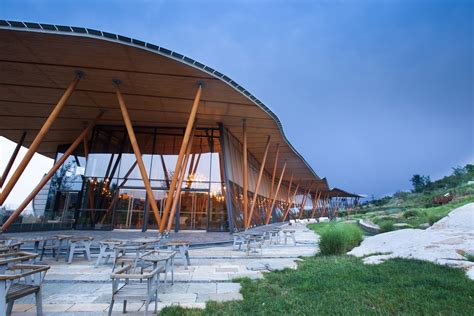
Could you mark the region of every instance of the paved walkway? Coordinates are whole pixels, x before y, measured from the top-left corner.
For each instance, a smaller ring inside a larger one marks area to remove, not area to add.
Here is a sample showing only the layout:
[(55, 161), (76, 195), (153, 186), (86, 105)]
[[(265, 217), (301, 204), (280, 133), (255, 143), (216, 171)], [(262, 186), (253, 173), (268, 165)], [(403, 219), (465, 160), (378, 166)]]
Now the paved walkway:
[[(262, 277), (262, 272), (287, 268), (296, 268), (296, 262), (300, 256), (313, 256), (317, 250), (316, 245), (318, 236), (301, 224), (291, 226), (296, 230), (297, 245), (290, 244), (266, 245), (263, 249), (262, 255), (254, 254), (247, 257), (244, 251), (233, 250), (231, 246), (216, 246), (204, 248), (190, 249), (191, 265), (188, 270), (184, 269), (179, 259), (175, 261), (175, 285), (160, 286), (158, 310), (175, 303), (185, 307), (205, 308), (205, 302), (211, 300), (220, 301), (237, 300), (242, 299), (240, 292), (240, 284), (231, 281), (236, 278), (245, 277), (257, 279)], [(97, 268), (92, 267), (95, 262), (88, 262), (82, 259), (76, 259), (69, 266), (62, 261), (58, 263), (47, 258), (46, 262), (52, 266), (46, 277), (43, 296), (44, 310), (46, 315), (106, 315), (109, 306), (111, 295), (111, 283), (109, 277), (111, 270), (111, 265), (102, 265)], [(18, 302), (14, 306), (14, 315), (34, 315), (34, 301), (32, 297)], [(130, 302), (127, 307), (131, 315), (142, 315), (143, 303)], [(114, 305), (114, 315), (121, 315), (122, 303)]]
[(435, 263), (460, 268), (466, 271), (468, 277), (474, 280), (474, 262), (470, 262), (463, 256), (459, 253), (474, 253), (474, 202), (451, 211), (449, 215), (437, 222), (432, 226), (425, 230), (417, 229), (405, 229), (386, 233), (366, 238), (359, 247), (355, 248), (347, 254), (364, 257), (364, 262), (370, 264), (377, 264), (389, 259), (398, 257), (412, 259), (417, 259), (430, 261)]
[[(20, 238), (31, 237), (32, 235), (44, 237), (53, 236), (59, 234), (78, 236), (85, 236), (94, 237), (94, 242), (92, 243), (98, 247), (98, 242), (105, 239), (130, 239), (148, 237), (155, 237), (159, 234), (157, 230), (149, 230), (145, 232), (142, 232), (138, 230), (120, 230), (116, 229), (111, 231), (89, 230), (71, 230), (51, 231), (29, 232), (8, 233), (2, 234), (2, 237), (16, 237)], [(169, 238), (168, 236), (167, 241), (176, 240), (186, 240), (192, 242), (192, 244), (196, 245), (231, 242), (232, 241), (232, 237), (229, 232), (208, 232), (204, 231), (189, 231), (171, 232)]]

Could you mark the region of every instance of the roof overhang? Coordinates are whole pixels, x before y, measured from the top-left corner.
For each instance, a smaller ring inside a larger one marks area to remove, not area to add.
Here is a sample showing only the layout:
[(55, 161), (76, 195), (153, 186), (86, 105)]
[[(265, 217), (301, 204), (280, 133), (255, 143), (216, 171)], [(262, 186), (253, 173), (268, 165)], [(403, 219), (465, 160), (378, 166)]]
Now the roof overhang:
[[(82, 129), (85, 123), (94, 118), (101, 109), (108, 109), (98, 124), (107, 125), (124, 125), (114, 92), (112, 79), (121, 79), (121, 87), (134, 125), (146, 126), (185, 126), (190, 112), (193, 99), (199, 82), (205, 83), (197, 118), (199, 127), (217, 127), (220, 122), (242, 142), (242, 118), (246, 118), (248, 134), (248, 149), (258, 160), (262, 160), (267, 134), (272, 137), (272, 144), (280, 143), (280, 156), (277, 169), (279, 175), (286, 160), (288, 171), (283, 179), (288, 182), (291, 175), (303, 188), (320, 179), (310, 166), (292, 146), (285, 136), (281, 123), (273, 112), (252, 94), (227, 76), (195, 60), (164, 48), (131, 38), (87, 28), (0, 20), (0, 135), (17, 142), (23, 131), (29, 131), (24, 145), (29, 145), (72, 79), (76, 70), (82, 70), (86, 74), (40, 146), (38, 152), (53, 158), (58, 145), (72, 142)], [(274, 150), (270, 150), (266, 170), (271, 173), (275, 158)]]

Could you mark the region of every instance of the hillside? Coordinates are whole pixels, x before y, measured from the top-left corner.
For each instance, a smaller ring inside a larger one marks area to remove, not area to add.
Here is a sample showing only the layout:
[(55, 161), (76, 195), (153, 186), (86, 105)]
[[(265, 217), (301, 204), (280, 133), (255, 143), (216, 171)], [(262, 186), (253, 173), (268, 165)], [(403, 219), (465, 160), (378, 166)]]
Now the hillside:
[(428, 176), (414, 175), (411, 180), (413, 187), (412, 192), (398, 192), (393, 195), (363, 203), (361, 206), (351, 218), (356, 219), (362, 219), (376, 224), (380, 226), (382, 232), (389, 231), (399, 228), (404, 228), (417, 227), (426, 228), (445, 216), (453, 209), (474, 201), (474, 165), (469, 164), (463, 167), (453, 168), (453, 173), (438, 180), (432, 182)]

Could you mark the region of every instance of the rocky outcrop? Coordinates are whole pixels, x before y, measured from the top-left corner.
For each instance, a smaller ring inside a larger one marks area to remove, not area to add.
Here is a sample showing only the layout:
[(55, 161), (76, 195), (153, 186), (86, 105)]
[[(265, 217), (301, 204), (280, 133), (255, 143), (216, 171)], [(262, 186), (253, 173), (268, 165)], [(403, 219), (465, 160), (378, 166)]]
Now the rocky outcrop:
[(474, 279), (474, 262), (469, 261), (459, 253), (465, 252), (468, 253), (474, 253), (474, 202), (454, 210), (447, 216), (425, 230), (417, 229), (404, 229), (381, 234), (364, 239), (360, 246), (356, 247), (348, 254), (360, 257), (365, 257), (364, 262), (370, 264), (376, 264), (395, 257), (425, 260), (440, 264), (447, 265), (464, 269), (467, 273), (468, 277)]

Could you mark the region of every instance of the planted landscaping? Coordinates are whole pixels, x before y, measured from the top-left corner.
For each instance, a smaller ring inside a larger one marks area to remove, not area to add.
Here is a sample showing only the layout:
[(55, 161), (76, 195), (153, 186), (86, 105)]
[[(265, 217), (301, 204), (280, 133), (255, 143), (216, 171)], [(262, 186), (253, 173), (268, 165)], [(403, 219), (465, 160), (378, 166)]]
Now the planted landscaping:
[(297, 270), (288, 269), (278, 272), (266, 273), (263, 280), (240, 279), (244, 300), (224, 303), (208, 302), (205, 310), (191, 309), (184, 309), (180, 307), (168, 307), (162, 310), (162, 315), (334, 315), (387, 315), (391, 314), (424, 315), (474, 315), (474, 282), (466, 278), (462, 270), (450, 268), (422, 261), (395, 259), (379, 265), (364, 265), (360, 259), (344, 255), (340, 256), (324, 256), (318, 255), (301, 261)]

